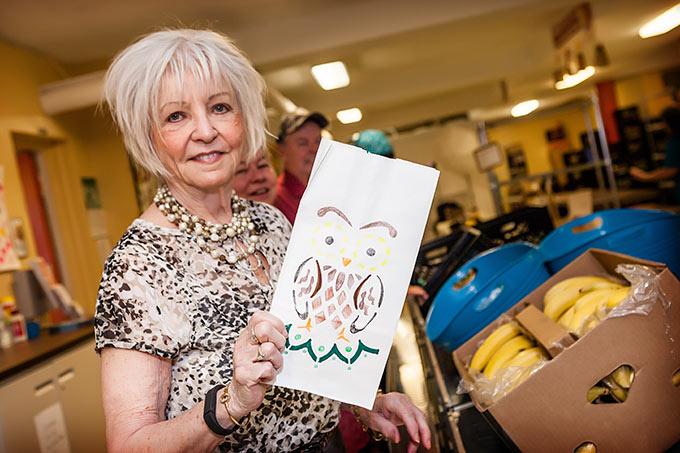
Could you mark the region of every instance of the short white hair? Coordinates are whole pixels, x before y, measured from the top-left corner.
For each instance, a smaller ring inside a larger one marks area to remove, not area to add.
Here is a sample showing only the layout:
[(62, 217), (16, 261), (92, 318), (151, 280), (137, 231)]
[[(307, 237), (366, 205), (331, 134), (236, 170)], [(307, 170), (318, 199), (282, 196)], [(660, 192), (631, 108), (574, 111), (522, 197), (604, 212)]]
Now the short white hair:
[(244, 129), (244, 137), (241, 156), (249, 162), (265, 144), (266, 114), (264, 104), (265, 82), (247, 58), (227, 36), (208, 30), (177, 29), (159, 31), (146, 35), (119, 53), (113, 61), (106, 74), (104, 88), (104, 98), (108, 104), (114, 119), (123, 134), (125, 145), (134, 162), (158, 177), (165, 178), (168, 174), (157, 154), (153, 141), (153, 131), (160, 127), (159, 106), (159, 96), (164, 76), (174, 77), (177, 86), (182, 87), (185, 76), (189, 75), (201, 83), (210, 84), (227, 82), (233, 92)]

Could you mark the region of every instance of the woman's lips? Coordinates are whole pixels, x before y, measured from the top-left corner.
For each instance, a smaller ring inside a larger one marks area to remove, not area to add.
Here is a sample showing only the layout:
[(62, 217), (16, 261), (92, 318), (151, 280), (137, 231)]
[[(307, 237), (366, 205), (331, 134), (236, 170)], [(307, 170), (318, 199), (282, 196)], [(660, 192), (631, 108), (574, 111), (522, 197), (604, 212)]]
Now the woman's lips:
[(196, 161), (202, 163), (213, 163), (220, 159), (224, 153), (219, 151), (212, 151), (214, 152), (203, 153), (193, 157), (190, 160)]
[(266, 194), (270, 192), (270, 189), (265, 187), (258, 189), (250, 192), (250, 196), (260, 196)]

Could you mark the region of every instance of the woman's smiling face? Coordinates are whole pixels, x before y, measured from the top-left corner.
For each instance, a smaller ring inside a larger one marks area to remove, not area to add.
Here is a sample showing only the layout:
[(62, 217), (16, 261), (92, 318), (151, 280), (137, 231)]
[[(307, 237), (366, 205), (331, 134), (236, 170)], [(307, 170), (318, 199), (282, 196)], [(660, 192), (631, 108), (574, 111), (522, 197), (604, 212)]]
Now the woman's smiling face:
[(173, 77), (165, 77), (159, 96), (159, 127), (153, 134), (154, 145), (159, 158), (170, 175), (167, 179), (168, 183), (209, 192), (231, 185), (237, 164), (240, 160), (244, 131), (235, 95), (227, 83), (204, 84), (187, 74), (182, 87), (178, 86)]
[(239, 196), (261, 202), (273, 204), (276, 194), (276, 174), (271, 164), (268, 153), (262, 150), (257, 153), (255, 158), (247, 165), (243, 159), (237, 167), (234, 178), (234, 190)]

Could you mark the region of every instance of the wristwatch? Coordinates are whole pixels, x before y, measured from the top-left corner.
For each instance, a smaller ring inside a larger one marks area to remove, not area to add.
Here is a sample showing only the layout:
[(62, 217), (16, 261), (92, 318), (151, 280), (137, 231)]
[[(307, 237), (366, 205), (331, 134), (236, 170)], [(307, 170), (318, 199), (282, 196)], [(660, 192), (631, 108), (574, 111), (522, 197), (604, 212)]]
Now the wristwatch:
[(230, 434), (238, 427), (235, 425), (228, 429), (223, 428), (219, 423), (216, 416), (217, 393), (226, 386), (222, 385), (217, 385), (208, 391), (204, 400), (204, 410), (203, 417), (206, 424), (212, 432), (220, 436), (226, 436)]

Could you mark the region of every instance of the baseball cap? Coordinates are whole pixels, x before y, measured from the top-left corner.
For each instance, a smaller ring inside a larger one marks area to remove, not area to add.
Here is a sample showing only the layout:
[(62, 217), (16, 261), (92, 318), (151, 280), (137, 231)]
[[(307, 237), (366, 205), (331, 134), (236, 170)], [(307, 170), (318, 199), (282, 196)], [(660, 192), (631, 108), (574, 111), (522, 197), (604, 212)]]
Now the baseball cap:
[(352, 137), (352, 145), (359, 147), (370, 153), (392, 158), (394, 156), (393, 147), (384, 132), (374, 129), (369, 129), (356, 133)]
[(316, 124), (322, 129), (326, 127), (329, 123), (326, 117), (322, 114), (318, 112), (305, 112), (303, 113), (297, 112), (288, 115), (282, 120), (279, 133), (277, 137), (277, 142), (280, 143), (285, 139), (285, 137), (295, 132), (299, 129), (306, 123), (311, 121)]

